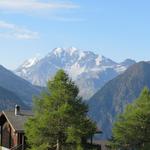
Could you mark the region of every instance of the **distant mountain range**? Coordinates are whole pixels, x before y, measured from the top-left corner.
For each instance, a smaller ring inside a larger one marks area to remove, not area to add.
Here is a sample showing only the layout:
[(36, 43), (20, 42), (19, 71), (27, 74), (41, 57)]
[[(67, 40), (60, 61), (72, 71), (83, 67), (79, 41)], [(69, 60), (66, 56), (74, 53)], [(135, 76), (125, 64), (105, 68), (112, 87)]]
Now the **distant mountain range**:
[(80, 90), (80, 94), (84, 99), (88, 99), (95, 93), (106, 83), (118, 75), (122, 73), (130, 66), (136, 62), (134, 60), (128, 59), (121, 63), (117, 63), (103, 56), (98, 55), (90, 51), (83, 51), (73, 47), (71, 48), (65, 49), (61, 48), (57, 48), (51, 51), (48, 55), (43, 58), (40, 59), (36, 58), (30, 59), (26, 61), (19, 67), (15, 70), (16, 74), (32, 83), (32, 84), (40, 86), (45, 86), (47, 81), (52, 78), (59, 69), (64, 69), (76, 83), (79, 86)]
[(39, 94), (41, 90), (42, 89), (32, 85), (32, 84), (16, 75), (12, 72), (8, 70), (2, 66), (0, 64), (0, 110), (5, 109), (11, 108), (15, 106), (15, 104), (21, 105), (21, 106), (25, 108), (29, 108), (32, 104), (32, 97)]
[(124, 107), (138, 97), (142, 89), (146, 86), (150, 89), (150, 62), (141, 62), (136, 64), (135, 64), (128, 69), (122, 74), (110, 81), (105, 85), (104, 85), (102, 89), (97, 92), (88, 102), (90, 109), (89, 115), (95, 120), (102, 129), (103, 131), (103, 138), (109, 138), (111, 137), (111, 133), (112, 125), (115, 120), (117, 115), (124, 110)]

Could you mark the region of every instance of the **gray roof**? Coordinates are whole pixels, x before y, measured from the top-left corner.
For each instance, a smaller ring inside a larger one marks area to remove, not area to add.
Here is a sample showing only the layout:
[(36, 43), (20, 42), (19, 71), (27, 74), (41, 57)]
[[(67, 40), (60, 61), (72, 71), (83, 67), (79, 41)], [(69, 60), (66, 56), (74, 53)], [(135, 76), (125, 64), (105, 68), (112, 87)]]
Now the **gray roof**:
[(24, 132), (24, 125), (29, 118), (33, 116), (33, 112), (32, 111), (22, 110), (21, 110), (19, 115), (15, 115), (15, 111), (4, 111), (2, 112), (5, 116), (7, 120), (15, 131), (20, 132)]

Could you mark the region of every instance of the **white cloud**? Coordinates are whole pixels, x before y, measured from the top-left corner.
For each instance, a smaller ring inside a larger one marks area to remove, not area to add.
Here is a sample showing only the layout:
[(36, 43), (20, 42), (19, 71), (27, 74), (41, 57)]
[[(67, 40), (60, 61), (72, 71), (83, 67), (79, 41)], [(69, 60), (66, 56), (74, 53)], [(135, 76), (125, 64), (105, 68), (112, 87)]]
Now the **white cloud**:
[[(74, 15), (70, 17), (71, 11), (75, 9), (75, 10), (80, 8), (80, 5), (74, 3), (69, 0), (0, 0), (0, 12), (3, 12), (4, 15), (8, 13), (12, 14), (15, 13), (19, 13), (31, 16), (38, 16), (54, 20), (61, 21), (75, 21), (81, 21), (84, 20), (77, 17), (73, 17)], [(62, 12), (65, 11), (65, 13)]]
[(28, 29), (27, 28), (18, 26), (14, 24), (3, 21), (0, 21), (0, 37), (5, 38), (25, 39), (27, 40), (31, 39), (35, 39), (39, 38), (39, 36), (38, 32), (35, 32)]
[(80, 6), (69, 2), (63, 2), (63, 0), (58, 2), (55, 2), (54, 0), (50, 2), (44, 2), (37, 0), (0, 0), (0, 9), (12, 11), (12, 10), (19, 11), (40, 11), (45, 10), (62, 9), (72, 9), (77, 8)]

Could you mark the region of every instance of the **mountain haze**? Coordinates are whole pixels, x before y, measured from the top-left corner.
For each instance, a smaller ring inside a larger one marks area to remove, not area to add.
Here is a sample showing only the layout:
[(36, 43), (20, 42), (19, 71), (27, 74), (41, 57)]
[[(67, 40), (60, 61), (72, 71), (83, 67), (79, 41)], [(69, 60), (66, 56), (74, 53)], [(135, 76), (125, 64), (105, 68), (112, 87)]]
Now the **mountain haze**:
[[(32, 97), (39, 94), (41, 89), (32, 85), (32, 84), (16, 75), (12, 72), (8, 70), (2, 66), (0, 64), (0, 86), (4, 92), (1, 92), (1, 96), (4, 97), (4, 95), (8, 96), (8, 97), (12, 99), (9, 99), (15, 101), (13, 102), (14, 104), (16, 100), (17, 101), (21, 104), (28, 105), (26, 106), (31, 106), (32, 102)], [(5, 105), (9, 105), (10, 104), (6, 102)], [(7, 95), (13, 95), (12, 98), (9, 96)], [(8, 94), (4, 94), (6, 93), (10, 93)]]
[(12, 92), (1, 87), (0, 88), (0, 110), (10, 109), (14, 108), (14, 107), (16, 104), (20, 106), (25, 109), (29, 109), (29, 107), (24, 103), (22, 101), (16, 94)]
[(109, 138), (111, 137), (111, 133), (112, 125), (115, 120), (117, 115), (124, 110), (125, 106), (130, 103), (138, 97), (142, 89), (146, 86), (150, 89), (150, 62), (141, 62), (136, 64), (135, 64), (125, 71), (125, 72), (114, 79), (110, 81), (89, 100), (88, 103), (90, 107), (90, 110), (89, 115), (97, 122), (100, 127), (101, 125), (104, 134), (103, 135), (104, 138)]

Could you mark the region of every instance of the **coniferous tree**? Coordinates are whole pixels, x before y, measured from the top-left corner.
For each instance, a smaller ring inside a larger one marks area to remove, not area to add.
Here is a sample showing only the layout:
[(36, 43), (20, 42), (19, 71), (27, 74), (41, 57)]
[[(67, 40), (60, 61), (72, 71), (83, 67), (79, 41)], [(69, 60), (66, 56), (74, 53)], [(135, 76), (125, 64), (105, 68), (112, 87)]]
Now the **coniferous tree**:
[(78, 150), (83, 149), (83, 142), (86, 138), (95, 133), (96, 129), (95, 123), (91, 122), (91, 120), (87, 117), (88, 107), (83, 103), (81, 98), (78, 94), (79, 92), (78, 88), (74, 83), (63, 70), (59, 70), (53, 79), (53, 80), (49, 81), (47, 87), (47, 92), (42, 93), (40, 97), (35, 98), (34, 103), (34, 116), (28, 120), (26, 124), (25, 131), (29, 145), (32, 150), (46, 150), (50, 149), (65, 150)]
[(118, 119), (114, 125), (113, 130), (113, 138), (110, 144), (114, 149), (125, 150), (149, 150), (150, 144), (150, 92), (148, 88), (144, 88), (144, 89), (138, 99), (133, 102), (133, 103), (128, 105), (125, 110), (123, 114), (120, 115)]

